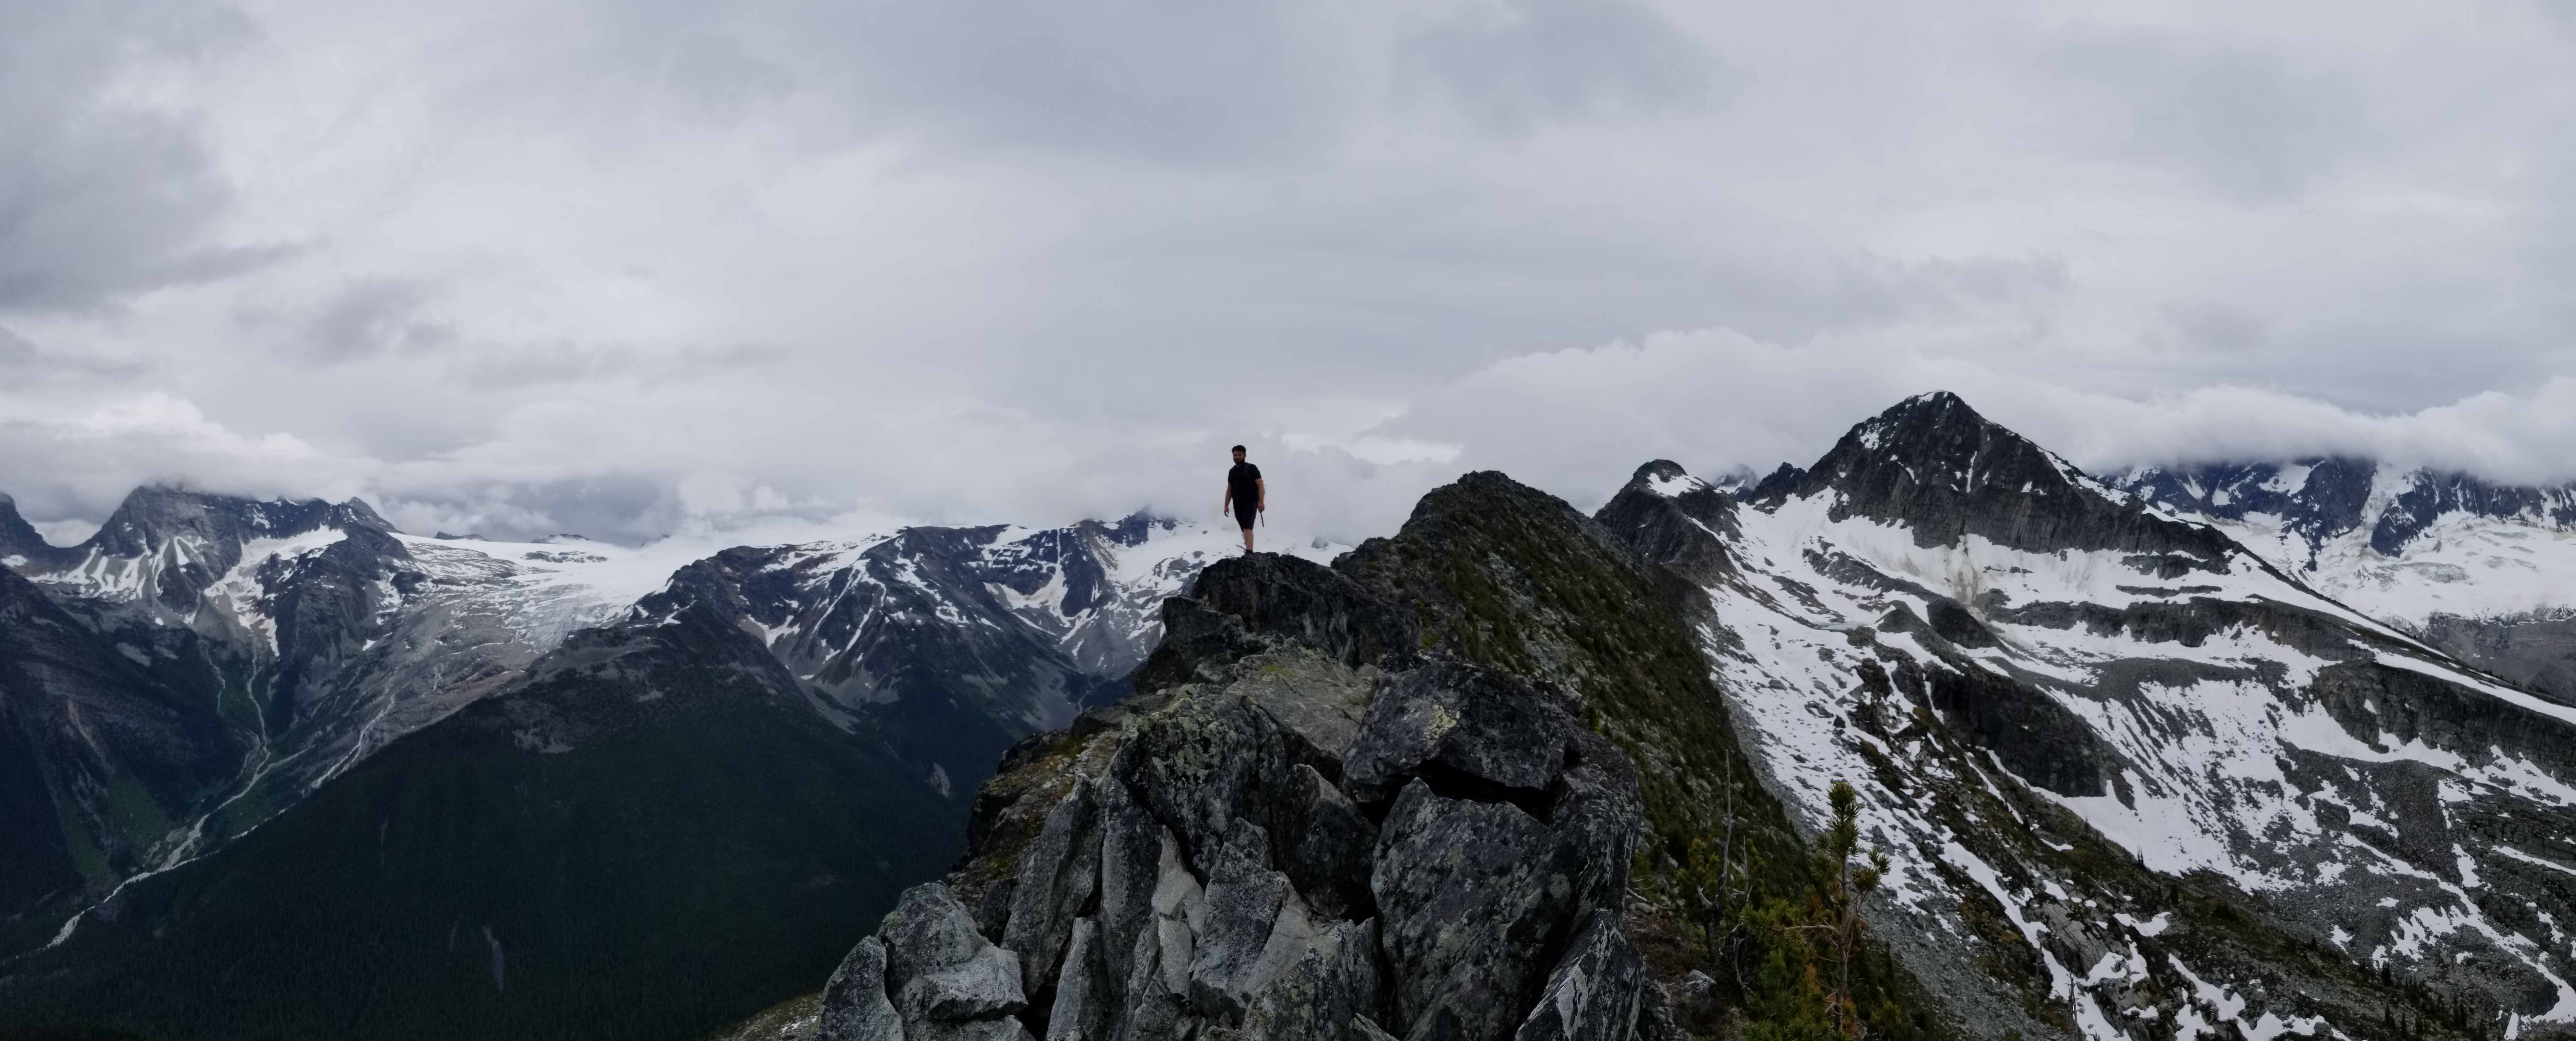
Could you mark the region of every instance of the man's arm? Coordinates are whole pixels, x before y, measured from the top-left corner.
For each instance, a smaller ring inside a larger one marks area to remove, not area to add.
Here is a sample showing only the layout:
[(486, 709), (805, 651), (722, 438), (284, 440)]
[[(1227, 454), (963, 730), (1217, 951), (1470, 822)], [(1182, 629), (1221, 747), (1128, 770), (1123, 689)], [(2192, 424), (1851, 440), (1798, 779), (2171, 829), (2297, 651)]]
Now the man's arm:
[(1231, 483), (1227, 485), (1224, 497), (1221, 501), (1221, 515), (1227, 515), (1231, 513), (1232, 503)]
[(1256, 511), (1266, 512), (1266, 479), (1256, 479), (1256, 486), (1257, 494)]

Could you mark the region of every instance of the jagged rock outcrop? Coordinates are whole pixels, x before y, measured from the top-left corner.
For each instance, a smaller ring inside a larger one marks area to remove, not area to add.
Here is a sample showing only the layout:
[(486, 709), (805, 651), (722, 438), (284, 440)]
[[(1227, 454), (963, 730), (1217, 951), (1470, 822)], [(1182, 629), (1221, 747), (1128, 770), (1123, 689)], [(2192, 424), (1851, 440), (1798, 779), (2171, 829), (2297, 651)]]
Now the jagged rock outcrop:
[[(1664, 1002), (1618, 923), (1643, 819), (1636, 774), (1621, 749), (1584, 727), (1568, 693), (1420, 646), (1412, 620), (1359, 581), (1296, 559), (1261, 555), (1210, 566), (1193, 595), (1166, 604), (1167, 639), (1143, 674), (1153, 678), (1138, 695), (1017, 750), (977, 811), (977, 846), (950, 880), (917, 888), (832, 981), (822, 1038), (888, 1038), (879, 1002), (892, 1000), (905, 1038), (953, 1036), (956, 1022), (905, 1010), (900, 964), (960, 957), (966, 896), (986, 908), (981, 929), (1028, 998), (1008, 1028), (984, 1005), (982, 1037), (1022, 1028), (1049, 1041), (1204, 1037), (1328, 1040), (1392, 1035), (1415, 1041), (1665, 1036)], [(933, 906), (945, 926), (927, 932), (915, 923)]]

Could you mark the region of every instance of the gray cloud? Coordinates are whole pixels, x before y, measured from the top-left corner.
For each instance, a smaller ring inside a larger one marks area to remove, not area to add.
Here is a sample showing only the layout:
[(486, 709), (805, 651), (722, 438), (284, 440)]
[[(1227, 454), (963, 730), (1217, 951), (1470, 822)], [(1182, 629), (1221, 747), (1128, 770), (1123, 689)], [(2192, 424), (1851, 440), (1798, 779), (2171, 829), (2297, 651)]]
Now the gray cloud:
[(0, 2), (0, 139), (10, 142), (10, 159), (0, 165), (0, 311), (87, 311), (108, 305), (133, 292), (233, 275), (275, 255), (273, 250), (229, 247), (209, 240), (208, 234), (233, 198), (191, 119), (171, 109), (118, 96), (119, 78), (140, 66), (198, 61), (240, 40), (247, 25), (228, 8), (153, 2), (112, 2), (71, 5), (11, 0)]
[(146, 373), (147, 366), (137, 360), (106, 353), (90, 354), (68, 354), (44, 349), (6, 326), (0, 326), (0, 374), (20, 387), (51, 388), (131, 379)]
[(2231, 198), (2262, 202), (2293, 195), (2330, 173), (2371, 142), (2364, 83), (2355, 77), (2308, 66), (2290, 53), (2157, 31), (2131, 30), (2065, 39), (2042, 53), (2040, 85), (2068, 102), (2067, 133), (2078, 145), (2123, 159), (2188, 172)]
[(1440, 85), (1454, 103), (1491, 128), (1515, 133), (1544, 122), (1637, 116), (1713, 103), (1725, 94), (1726, 70), (1679, 27), (1648, 6), (1624, 0), (1510, 0), (1494, 7), (1469, 11), (1419, 32), (1404, 43), (1404, 56), (1413, 68)]
[(452, 343), (456, 337), (453, 326), (437, 317), (432, 309), (438, 294), (437, 287), (421, 280), (373, 277), (351, 280), (323, 298), (310, 314), (302, 317), (291, 334), (293, 351), (313, 360), (325, 362), (349, 361), (401, 350), (429, 349)]
[(1497, 466), (1585, 502), (1655, 454), (1707, 471), (1809, 459), (1851, 422), (1905, 394), (1945, 386), (2087, 463), (2340, 449), (2474, 466), (2519, 479), (2569, 473), (2576, 435), (2548, 418), (2576, 367), (2573, 37), (2527, 12), (2486, 21), (2391, 5), (2121, 15), (2010, 4), (1690, 5), (1628, 0), (1418, 0), (1400, 5), (1000, 0), (269, 4), (208, 28), (144, 4), (0, 5), (0, 128), (51, 144), (40, 162), (1, 173), (0, 245), (9, 336), (0, 346), (0, 484), (49, 522), (100, 516), (135, 481), (182, 480), (233, 491), (375, 496), (406, 526), (628, 538), (861, 514), (947, 522), (1057, 522), (1148, 507), (1203, 517), (1226, 444), (1251, 443), (1282, 491), (1274, 522), (1347, 541), (1392, 527), (1419, 492), (1467, 467)]
[(792, 5), (753, 20), (860, 127), (905, 131), (980, 149), (1037, 150), (1179, 162), (1239, 162), (1297, 154), (1329, 136), (1370, 70), (1343, 65), (1336, 32), (1365, 32), (1377, 20), (1368, 5), (1267, 0), (1217, 5), (1168, 0), (1120, 0), (1072, 6), (1039, 0), (971, 0), (941, 4), (872, 0), (863, 3)]
[(764, 367), (788, 359), (788, 352), (775, 346), (746, 344), (712, 347), (683, 347), (675, 350), (655, 352), (617, 346), (555, 342), (490, 348), (455, 358), (449, 368), (469, 388), (489, 390), (546, 384), (608, 381), (655, 384)]

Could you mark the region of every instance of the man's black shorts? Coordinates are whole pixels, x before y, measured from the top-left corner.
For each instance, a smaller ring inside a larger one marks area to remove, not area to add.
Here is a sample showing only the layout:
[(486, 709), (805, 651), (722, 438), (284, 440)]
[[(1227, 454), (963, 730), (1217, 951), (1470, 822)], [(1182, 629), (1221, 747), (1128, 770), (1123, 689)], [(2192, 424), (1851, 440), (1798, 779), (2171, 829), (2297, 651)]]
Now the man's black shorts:
[(1238, 501), (1234, 509), (1241, 529), (1248, 530), (1254, 528), (1257, 518), (1257, 512), (1256, 508)]

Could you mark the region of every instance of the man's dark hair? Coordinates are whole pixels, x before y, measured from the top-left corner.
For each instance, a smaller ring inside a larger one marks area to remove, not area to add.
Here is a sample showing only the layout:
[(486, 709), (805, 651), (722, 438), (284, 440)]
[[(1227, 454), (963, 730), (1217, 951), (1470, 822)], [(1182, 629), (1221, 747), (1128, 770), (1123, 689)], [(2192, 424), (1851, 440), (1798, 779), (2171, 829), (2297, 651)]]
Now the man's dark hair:
[(1245, 452), (1246, 450), (1245, 445), (1237, 444), (1230, 449), (1231, 452)]

